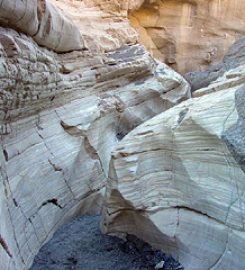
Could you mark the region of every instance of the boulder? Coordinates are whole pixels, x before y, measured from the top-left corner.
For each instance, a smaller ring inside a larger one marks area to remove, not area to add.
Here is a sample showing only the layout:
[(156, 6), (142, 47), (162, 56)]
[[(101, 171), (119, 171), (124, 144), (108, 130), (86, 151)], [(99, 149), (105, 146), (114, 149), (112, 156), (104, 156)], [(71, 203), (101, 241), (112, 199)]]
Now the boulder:
[(117, 145), (112, 154), (106, 196), (106, 202), (103, 213), (102, 230), (107, 233), (120, 235), (125, 234), (133, 234), (154, 246), (172, 254), (187, 270), (228, 269), (244, 269), (245, 229), (245, 125), (244, 105), (245, 101), (245, 86), (243, 81), (235, 85), (229, 84), (223, 79), (224, 88), (197, 98), (190, 99), (168, 110), (145, 122), (133, 130)]

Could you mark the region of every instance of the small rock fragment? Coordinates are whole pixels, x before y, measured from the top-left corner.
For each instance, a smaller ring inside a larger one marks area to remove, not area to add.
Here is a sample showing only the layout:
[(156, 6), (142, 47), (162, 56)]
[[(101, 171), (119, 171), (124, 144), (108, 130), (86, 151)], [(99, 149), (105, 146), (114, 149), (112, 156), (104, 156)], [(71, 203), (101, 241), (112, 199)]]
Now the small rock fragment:
[(158, 270), (163, 269), (165, 262), (164, 261), (160, 261), (157, 265), (156, 263), (155, 270)]

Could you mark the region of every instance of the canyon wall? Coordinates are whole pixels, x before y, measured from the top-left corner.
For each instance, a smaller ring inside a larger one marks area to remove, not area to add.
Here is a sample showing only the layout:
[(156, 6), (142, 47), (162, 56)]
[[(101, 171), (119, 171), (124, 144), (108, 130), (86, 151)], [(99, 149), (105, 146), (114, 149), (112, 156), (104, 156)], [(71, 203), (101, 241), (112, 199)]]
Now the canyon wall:
[[(215, 1), (190, 1), (186, 4), (182, 1), (147, 1), (49, 0), (0, 0), (0, 157), (0, 267), (9, 270), (27, 270), (41, 246), (48, 241), (59, 227), (73, 218), (82, 214), (100, 213), (106, 195), (102, 229), (108, 233), (132, 233), (176, 256), (189, 269), (202, 263), (204, 269), (222, 269), (224, 264), (237, 266), (241, 268), (244, 232), (244, 118), (243, 106), (244, 100), (244, 66), (239, 66), (226, 73), (211, 85), (194, 92), (195, 99), (180, 103), (191, 97), (189, 84), (178, 74), (166, 65), (157, 60), (139, 43), (136, 30), (145, 31), (141, 26), (131, 27), (128, 18), (134, 23), (144, 17), (147, 26), (160, 10), (160, 24), (154, 24), (149, 32), (156, 33), (156, 40), (162, 39), (161, 28), (165, 29), (165, 23), (172, 29), (171, 33), (176, 38), (176, 58), (172, 61), (172, 49), (168, 63), (182, 71), (196, 68), (202, 61), (208, 47), (219, 46), (212, 59), (220, 59), (229, 43), (242, 33), (242, 3), (235, 1), (232, 6), (226, 0), (219, 4)], [(202, 21), (205, 25), (206, 36), (201, 39), (195, 26)], [(165, 51), (171, 47), (163, 41), (164, 54), (158, 58), (165, 60)], [(228, 13), (225, 25), (223, 12), (226, 6)], [(192, 25), (181, 21), (188, 18), (194, 20)], [(223, 31), (229, 26), (226, 39)], [(207, 20), (209, 6), (211, 19)], [(173, 37), (166, 36), (172, 43)], [(201, 42), (197, 47), (193, 42)]]
[[(81, 214), (100, 213), (102, 204), (112, 149), (129, 131), (150, 118), (190, 97), (190, 87), (184, 79), (165, 65), (154, 60), (142, 45), (125, 45), (105, 54), (101, 48), (87, 46), (93, 42), (81, 34), (78, 27), (47, 1), (37, 1), (32, 5), (27, 1), (1, 1), (1, 24), (5, 27), (0, 27), (0, 132), (1, 139), (0, 154), (1, 169), (0, 185), (0, 268), (5, 270), (23, 270), (28, 269), (40, 248), (62, 224)], [(23, 10), (27, 5), (29, 10)]]
[(240, 36), (244, 34), (245, 25), (244, 18), (245, 1), (241, 0), (230, 1), (228, 0), (212, 0), (208, 1), (204, 0), (186, 0), (182, 1), (178, 0), (156, 0), (152, 1), (145, 1), (139, 9), (130, 13), (129, 20), (139, 34), (139, 41), (158, 59), (170, 65), (176, 70), (183, 73), (189, 72), (195, 70), (202, 70), (211, 64), (219, 62), (227, 51), (228, 47)]

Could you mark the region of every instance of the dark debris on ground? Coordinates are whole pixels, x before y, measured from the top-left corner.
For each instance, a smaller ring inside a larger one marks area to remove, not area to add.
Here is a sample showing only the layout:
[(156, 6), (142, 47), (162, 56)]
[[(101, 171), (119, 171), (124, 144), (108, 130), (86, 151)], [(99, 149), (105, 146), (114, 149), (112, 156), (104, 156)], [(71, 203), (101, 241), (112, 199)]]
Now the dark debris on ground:
[(165, 255), (161, 251), (152, 249), (151, 246), (138, 239), (134, 236), (128, 234), (126, 241), (124, 241), (115, 237), (104, 235), (99, 231), (99, 216), (86, 216), (75, 220), (66, 225), (56, 232), (54, 236), (47, 244), (43, 246), (39, 253), (36, 257), (33, 265), (29, 270), (154, 270), (156, 266), (160, 262), (162, 262), (162, 268), (157, 268), (160, 270), (183, 270), (184, 268), (175, 260), (170, 256)]

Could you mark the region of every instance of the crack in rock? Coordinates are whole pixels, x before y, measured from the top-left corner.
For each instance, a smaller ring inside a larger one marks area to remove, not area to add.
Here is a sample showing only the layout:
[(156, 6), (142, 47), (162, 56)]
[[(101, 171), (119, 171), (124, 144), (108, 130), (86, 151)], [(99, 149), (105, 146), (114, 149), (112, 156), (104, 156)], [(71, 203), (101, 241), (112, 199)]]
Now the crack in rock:
[(10, 257), (12, 258), (12, 255), (10, 251), (9, 250), (8, 246), (6, 242), (0, 234), (0, 244), (9, 256)]
[(51, 199), (50, 199), (42, 203), (42, 205), (37, 209), (39, 210), (44, 206), (49, 205), (47, 204), (52, 204), (56, 206), (61, 209), (65, 208), (58, 203), (58, 199), (54, 198), (53, 198)]

